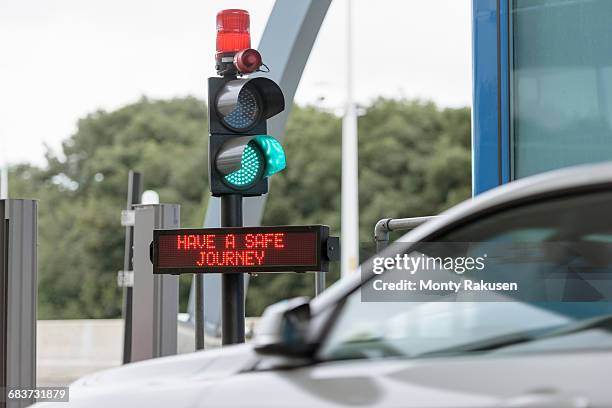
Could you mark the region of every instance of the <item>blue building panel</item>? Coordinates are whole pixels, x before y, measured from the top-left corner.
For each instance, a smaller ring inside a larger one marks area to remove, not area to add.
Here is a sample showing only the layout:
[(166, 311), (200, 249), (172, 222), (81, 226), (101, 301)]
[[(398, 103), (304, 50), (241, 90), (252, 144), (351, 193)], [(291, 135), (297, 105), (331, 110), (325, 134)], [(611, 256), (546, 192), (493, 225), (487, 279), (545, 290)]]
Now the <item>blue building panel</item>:
[(473, 89), (472, 132), (472, 160), (473, 194), (476, 195), (495, 187), (510, 180), (510, 149), (509, 85), (509, 19), (508, 0), (473, 0), (472, 5), (473, 33)]

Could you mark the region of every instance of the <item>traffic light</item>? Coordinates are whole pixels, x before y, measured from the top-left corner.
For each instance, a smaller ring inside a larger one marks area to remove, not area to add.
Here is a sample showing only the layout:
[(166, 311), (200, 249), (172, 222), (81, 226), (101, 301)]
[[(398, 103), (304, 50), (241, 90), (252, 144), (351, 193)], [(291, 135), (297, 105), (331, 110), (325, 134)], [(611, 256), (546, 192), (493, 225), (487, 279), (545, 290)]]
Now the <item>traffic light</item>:
[(213, 77), (208, 79), (209, 135), (209, 178), (211, 191), (214, 196), (237, 194), (244, 196), (255, 196), (268, 193), (268, 177), (285, 168), (285, 154), (282, 146), (274, 137), (267, 135), (267, 120), (284, 110), (284, 96), (279, 86), (272, 80), (260, 77), (249, 79), (240, 76), (254, 72), (262, 65), (261, 55), (255, 50), (250, 48), (249, 17), (246, 11), (233, 9), (220, 11), (217, 16), (217, 41), (216, 68), (221, 77)]

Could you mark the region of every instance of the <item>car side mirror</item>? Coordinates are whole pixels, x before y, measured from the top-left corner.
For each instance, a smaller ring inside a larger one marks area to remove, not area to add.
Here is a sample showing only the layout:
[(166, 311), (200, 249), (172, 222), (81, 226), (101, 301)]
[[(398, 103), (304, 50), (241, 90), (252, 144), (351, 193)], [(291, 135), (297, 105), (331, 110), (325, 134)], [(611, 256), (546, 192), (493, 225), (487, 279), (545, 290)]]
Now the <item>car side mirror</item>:
[(256, 329), (253, 341), (255, 351), (261, 354), (271, 354), (290, 357), (302, 357), (308, 354), (312, 347), (307, 340), (311, 316), (310, 312), (309, 299), (305, 297), (298, 297), (273, 304), (266, 308)]

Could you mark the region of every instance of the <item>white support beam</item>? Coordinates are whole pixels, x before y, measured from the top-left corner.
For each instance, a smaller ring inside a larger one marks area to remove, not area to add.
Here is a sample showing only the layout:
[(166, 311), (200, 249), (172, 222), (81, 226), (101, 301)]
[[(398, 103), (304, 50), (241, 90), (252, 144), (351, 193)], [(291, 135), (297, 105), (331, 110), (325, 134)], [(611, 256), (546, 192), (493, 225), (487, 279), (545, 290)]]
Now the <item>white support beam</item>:
[(353, 96), (353, 66), (352, 57), (353, 53), (352, 34), (352, 0), (346, 0), (347, 4), (346, 19), (346, 90), (345, 106), (342, 127), (342, 161), (341, 206), (341, 243), (342, 247), (341, 258), (341, 274), (345, 276), (356, 271), (359, 261), (359, 231), (358, 180), (358, 142), (357, 111)]

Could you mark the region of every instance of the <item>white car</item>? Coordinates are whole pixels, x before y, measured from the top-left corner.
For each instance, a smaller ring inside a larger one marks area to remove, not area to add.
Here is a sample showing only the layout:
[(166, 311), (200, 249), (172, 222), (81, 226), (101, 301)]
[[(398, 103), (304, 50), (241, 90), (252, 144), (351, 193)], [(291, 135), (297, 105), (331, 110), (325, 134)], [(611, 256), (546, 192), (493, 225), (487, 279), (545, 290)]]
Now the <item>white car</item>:
[[(554, 306), (520, 300), (493, 302), (362, 302), (360, 287), (376, 277), (366, 261), (360, 273), (343, 279), (313, 300), (295, 299), (268, 307), (254, 340), (247, 344), (136, 363), (86, 376), (70, 386), (70, 407), (145, 407), (149, 408), (218, 407), (428, 407), (612, 407), (612, 301), (557, 302)], [(567, 254), (579, 256), (581, 264), (590, 262), (609, 271), (612, 266), (612, 213), (612, 164), (602, 164), (557, 171), (517, 181), (463, 203), (409, 233), (385, 250), (383, 254), (410, 253), (418, 242), (438, 240), (493, 242), (509, 238), (534, 243), (565, 242), (565, 252), (549, 258), (554, 267), (567, 269)], [(529, 262), (509, 254), (505, 263), (523, 269)], [(49, 402), (49, 407), (58, 408), (61, 404)]]

